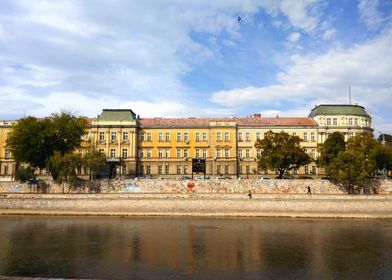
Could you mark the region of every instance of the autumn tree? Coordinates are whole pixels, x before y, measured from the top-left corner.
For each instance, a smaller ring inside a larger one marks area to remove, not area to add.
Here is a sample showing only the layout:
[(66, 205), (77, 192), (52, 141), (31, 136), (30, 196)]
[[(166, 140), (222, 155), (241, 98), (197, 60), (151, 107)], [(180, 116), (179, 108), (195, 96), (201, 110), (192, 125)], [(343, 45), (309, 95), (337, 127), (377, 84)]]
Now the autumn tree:
[(297, 136), (292, 136), (285, 132), (275, 133), (270, 131), (265, 134), (264, 139), (259, 140), (255, 143), (255, 147), (260, 150), (260, 155), (258, 158), (258, 167), (262, 169), (278, 170), (279, 174), (277, 178), (281, 179), (285, 173), (290, 170), (297, 169), (301, 166), (310, 162), (310, 158), (300, 144), (302, 140)]

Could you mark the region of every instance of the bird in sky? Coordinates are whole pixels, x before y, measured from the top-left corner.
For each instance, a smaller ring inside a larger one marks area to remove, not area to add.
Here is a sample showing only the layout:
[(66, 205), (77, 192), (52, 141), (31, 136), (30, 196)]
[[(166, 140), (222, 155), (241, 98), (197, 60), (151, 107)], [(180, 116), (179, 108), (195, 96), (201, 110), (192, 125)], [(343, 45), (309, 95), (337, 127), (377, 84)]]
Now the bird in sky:
[(239, 22), (243, 19), (239, 16), (237, 18), (238, 23)]

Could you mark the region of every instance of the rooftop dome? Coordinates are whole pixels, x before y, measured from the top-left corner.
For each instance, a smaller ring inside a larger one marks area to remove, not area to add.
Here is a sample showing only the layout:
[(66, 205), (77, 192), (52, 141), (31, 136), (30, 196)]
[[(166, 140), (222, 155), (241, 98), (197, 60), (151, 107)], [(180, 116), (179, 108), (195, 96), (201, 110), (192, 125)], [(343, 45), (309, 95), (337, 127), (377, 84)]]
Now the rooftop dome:
[(361, 116), (370, 118), (370, 115), (365, 111), (364, 107), (357, 105), (329, 105), (323, 104), (317, 106), (313, 108), (309, 115), (309, 117), (313, 118), (319, 115), (348, 115)]

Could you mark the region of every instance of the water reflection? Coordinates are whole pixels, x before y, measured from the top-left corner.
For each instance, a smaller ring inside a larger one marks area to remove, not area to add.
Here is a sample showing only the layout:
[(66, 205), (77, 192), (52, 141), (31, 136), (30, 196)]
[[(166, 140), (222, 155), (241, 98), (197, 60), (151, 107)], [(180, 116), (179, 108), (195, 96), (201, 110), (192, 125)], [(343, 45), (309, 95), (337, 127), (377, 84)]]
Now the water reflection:
[(389, 265), (392, 261), (392, 254), (389, 249), (392, 244), (392, 221), (382, 220), (337, 220), (251, 219), (179, 218), (145, 218), (79, 217), (0, 217), (0, 275), (47, 277), (62, 277), (116, 279), (217, 279), (280, 279), (391, 279), (392, 271)]

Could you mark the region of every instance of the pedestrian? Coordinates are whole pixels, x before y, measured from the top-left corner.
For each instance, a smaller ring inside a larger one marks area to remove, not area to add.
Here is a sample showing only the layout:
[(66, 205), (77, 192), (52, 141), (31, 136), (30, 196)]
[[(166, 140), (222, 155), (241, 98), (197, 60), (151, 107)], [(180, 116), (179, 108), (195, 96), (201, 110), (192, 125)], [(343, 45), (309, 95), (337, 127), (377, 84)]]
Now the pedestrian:
[(312, 192), (310, 187), (308, 184), (307, 189), (307, 194), (312, 195)]
[(250, 189), (248, 192), (248, 196), (250, 200), (252, 198), (252, 194)]

